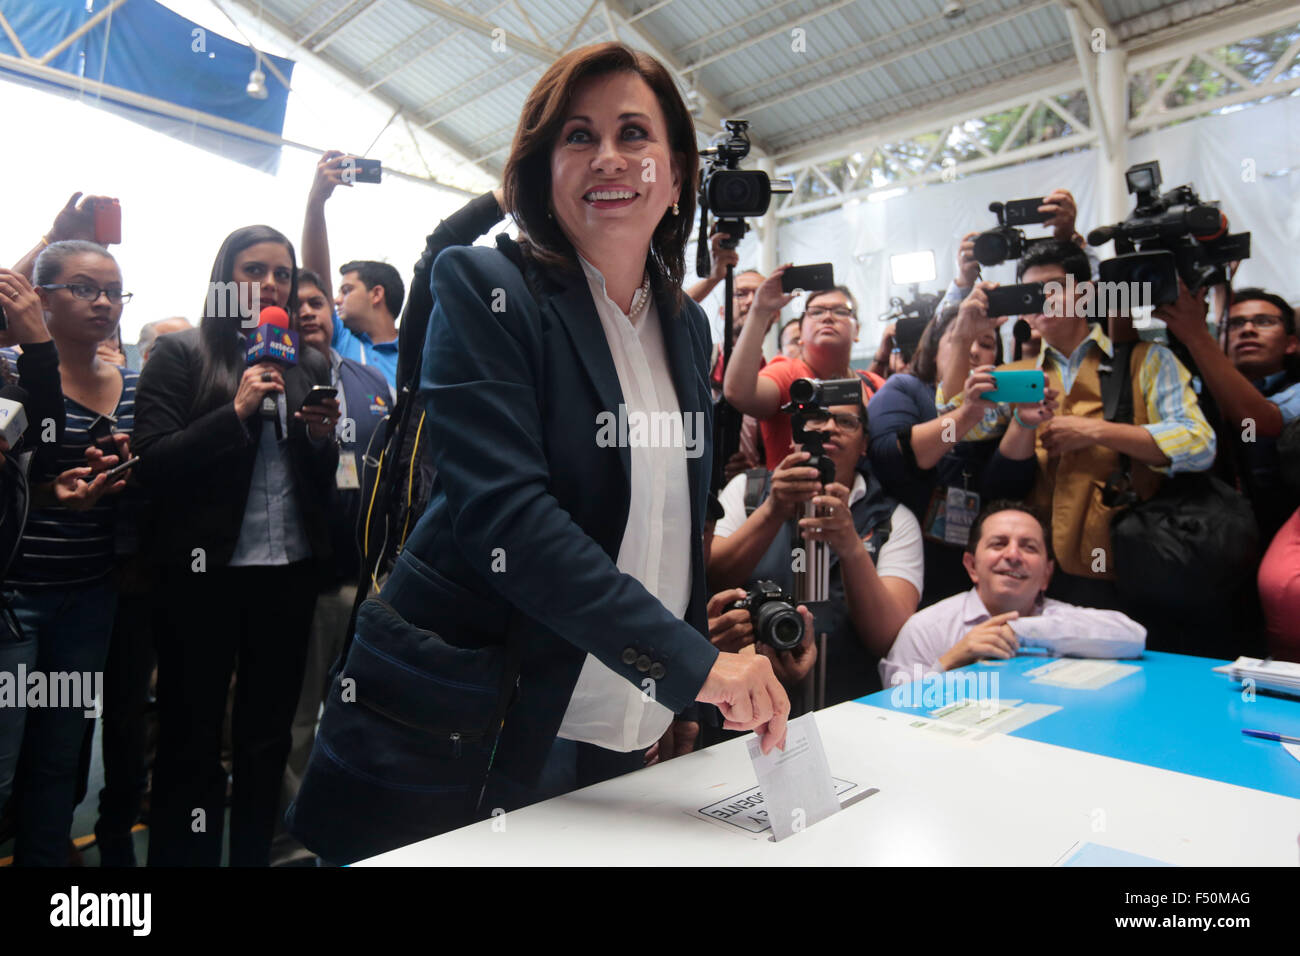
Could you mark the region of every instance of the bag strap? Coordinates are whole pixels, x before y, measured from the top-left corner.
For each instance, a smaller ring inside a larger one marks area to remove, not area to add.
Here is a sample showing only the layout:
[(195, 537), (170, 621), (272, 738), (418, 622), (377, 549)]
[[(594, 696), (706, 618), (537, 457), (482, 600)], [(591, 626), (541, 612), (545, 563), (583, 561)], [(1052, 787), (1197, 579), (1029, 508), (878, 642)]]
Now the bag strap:
[[(1103, 416), (1105, 421), (1132, 425), (1134, 418), (1134, 401), (1131, 370), (1131, 361), (1135, 343), (1123, 342), (1114, 345), (1114, 352), (1109, 367), (1099, 367), (1103, 405)], [(1130, 457), (1126, 454), (1120, 453), (1116, 469), (1108, 479), (1103, 492), (1103, 503), (1110, 507), (1135, 503), (1137, 499), (1132, 489), (1132, 465)]]
[(746, 481), (744, 499), (746, 517), (750, 517), (761, 504), (769, 483), (769, 473), (765, 467), (760, 466), (746, 470), (745, 475)]

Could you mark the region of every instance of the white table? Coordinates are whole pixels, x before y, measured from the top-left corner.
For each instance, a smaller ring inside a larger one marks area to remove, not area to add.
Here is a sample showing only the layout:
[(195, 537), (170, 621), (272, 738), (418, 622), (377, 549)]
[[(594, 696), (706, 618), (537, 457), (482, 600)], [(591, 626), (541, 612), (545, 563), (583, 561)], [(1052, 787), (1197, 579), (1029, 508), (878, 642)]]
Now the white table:
[(743, 739), (732, 741), (359, 862), (357, 866), (694, 865), (1052, 865), (1078, 844), (1098, 843), (1176, 865), (1296, 865), (1300, 860), (1300, 800), (1001, 734), (979, 740), (959, 739), (908, 726), (913, 716), (848, 702), (816, 714), (833, 775), (880, 791), (780, 843), (756, 839), (686, 814), (757, 785)]

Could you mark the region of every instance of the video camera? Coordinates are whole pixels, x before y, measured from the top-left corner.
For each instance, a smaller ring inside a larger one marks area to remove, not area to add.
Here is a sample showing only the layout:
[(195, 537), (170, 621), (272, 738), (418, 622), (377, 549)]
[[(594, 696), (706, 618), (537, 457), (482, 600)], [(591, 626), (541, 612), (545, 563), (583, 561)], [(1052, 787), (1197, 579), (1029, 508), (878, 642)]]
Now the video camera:
[(817, 468), (822, 486), (828, 485), (835, 479), (835, 464), (824, 452), (825, 432), (807, 430), (805, 426), (809, 421), (826, 419), (831, 405), (859, 405), (862, 400), (861, 382), (858, 378), (826, 380), (799, 378), (790, 385), (790, 402), (780, 410), (791, 416), (792, 437), (812, 457), (800, 467)]
[[(699, 153), (707, 162), (702, 172), (699, 193), (700, 221), (697, 248), (697, 272), (700, 277), (707, 277), (711, 271), (709, 215), (716, 217), (715, 228), (729, 237), (721, 242), (725, 248), (734, 250), (749, 228), (744, 218), (765, 215), (774, 193), (790, 193), (794, 186), (787, 180), (771, 180), (763, 171), (742, 171), (738, 167), (750, 150), (747, 120), (723, 120), (725, 131), (716, 135), (711, 144)], [(712, 489), (716, 494), (721, 488), (726, 463), (739, 448), (742, 417), (724, 398), (716, 403), (714, 416)], [(724, 371), (730, 362), (733, 344), (733, 268), (728, 265), (724, 286), (724, 313), (722, 355)]]
[(702, 172), (699, 192), (700, 228), (697, 250), (697, 274), (702, 278), (708, 276), (711, 270), (708, 216), (714, 215), (716, 230), (727, 234), (729, 238), (722, 241), (723, 248), (734, 249), (748, 230), (745, 218), (762, 216), (767, 212), (772, 195), (792, 192), (793, 184), (788, 180), (771, 180), (765, 172), (757, 170), (741, 171), (738, 164), (748, 155), (751, 147), (747, 120), (723, 120), (725, 131), (716, 135), (709, 146), (701, 150), (700, 154), (707, 162)]
[(1158, 160), (1134, 165), (1124, 172), (1128, 191), (1136, 196), (1135, 210), (1121, 223), (1092, 230), (1087, 237), (1090, 245), (1099, 246), (1113, 239), (1118, 255), (1100, 264), (1100, 277), (1102, 281), (1150, 284), (1149, 304), (1156, 305), (1177, 301), (1179, 276), (1191, 292), (1228, 281), (1227, 263), (1250, 257), (1250, 233), (1228, 234), (1228, 219), (1219, 208), (1219, 202), (1202, 202), (1191, 183), (1159, 193), (1162, 180)]
[(777, 584), (768, 580), (760, 580), (750, 589), (745, 598), (736, 601), (727, 606), (727, 610), (748, 610), (757, 640), (770, 646), (779, 651), (792, 650), (803, 641), (804, 623), (802, 617)]
[(1048, 241), (1050, 237), (1028, 239), (1018, 226), (1046, 222), (1051, 218), (1051, 213), (1040, 213), (1037, 208), (1045, 202), (1043, 197), (990, 203), (989, 210), (997, 216), (999, 225), (978, 235), (974, 240), (973, 255), (978, 262), (985, 266), (996, 266), (1008, 260), (1021, 258), (1038, 243)]
[(931, 293), (918, 293), (914, 291), (914, 299), (905, 303), (901, 297), (891, 297), (889, 301), (890, 309), (880, 315), (880, 321), (886, 323), (894, 323), (894, 344), (902, 353), (905, 361), (910, 361), (919, 345), (924, 329), (934, 315), (942, 298), (938, 295)]

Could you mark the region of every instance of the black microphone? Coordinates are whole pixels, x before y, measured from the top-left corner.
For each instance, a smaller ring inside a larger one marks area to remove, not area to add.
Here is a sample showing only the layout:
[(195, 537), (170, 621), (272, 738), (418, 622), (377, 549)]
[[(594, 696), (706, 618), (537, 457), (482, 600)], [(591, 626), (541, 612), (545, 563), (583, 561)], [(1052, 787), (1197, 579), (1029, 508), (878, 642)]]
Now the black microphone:
[(1089, 245), (1094, 246), (1100, 246), (1111, 240), (1121, 233), (1121, 229), (1116, 226), (1105, 226), (1096, 228), (1089, 232), (1087, 239)]

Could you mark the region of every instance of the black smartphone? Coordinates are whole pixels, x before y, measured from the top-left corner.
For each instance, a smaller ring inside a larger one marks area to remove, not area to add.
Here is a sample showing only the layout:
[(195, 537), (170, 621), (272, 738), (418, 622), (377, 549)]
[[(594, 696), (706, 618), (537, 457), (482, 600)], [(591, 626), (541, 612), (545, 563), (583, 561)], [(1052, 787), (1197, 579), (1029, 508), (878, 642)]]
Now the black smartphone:
[(7, 318), (4, 311), (3, 306), (0, 306), (0, 331), (4, 331), (7, 330)]
[(98, 448), (106, 454), (117, 454), (117, 446), (113, 436), (116, 420), (113, 416), (105, 415), (99, 415), (92, 422), (88, 428), (89, 437), (93, 446)]
[(1045, 222), (1052, 218), (1052, 214), (1039, 212), (1037, 208), (1044, 203), (1044, 197), (1008, 201), (1004, 205), (1004, 214), (1006, 226), (1018, 226)]
[(1046, 297), (1043, 283), (1025, 283), (1023, 284), (1001, 286), (986, 292), (989, 304), (987, 313), (989, 317), (1012, 315), (1042, 314)]
[(788, 294), (798, 289), (807, 292), (826, 290), (834, 287), (833, 266), (830, 262), (810, 265), (789, 267), (782, 275), (782, 291)]
[(345, 162), (345, 169), (348, 162), (352, 163), (352, 181), (358, 183), (381, 183), (382, 165), (381, 160), (356, 157), (350, 157)]
[(140, 461), (140, 456), (135, 456), (103, 473), (109, 481), (113, 481), (119, 476), (136, 465)]
[(317, 405), (326, 400), (335, 398), (337, 395), (337, 389), (333, 387), (316, 385), (312, 387), (302, 403), (303, 407), (310, 405)]

